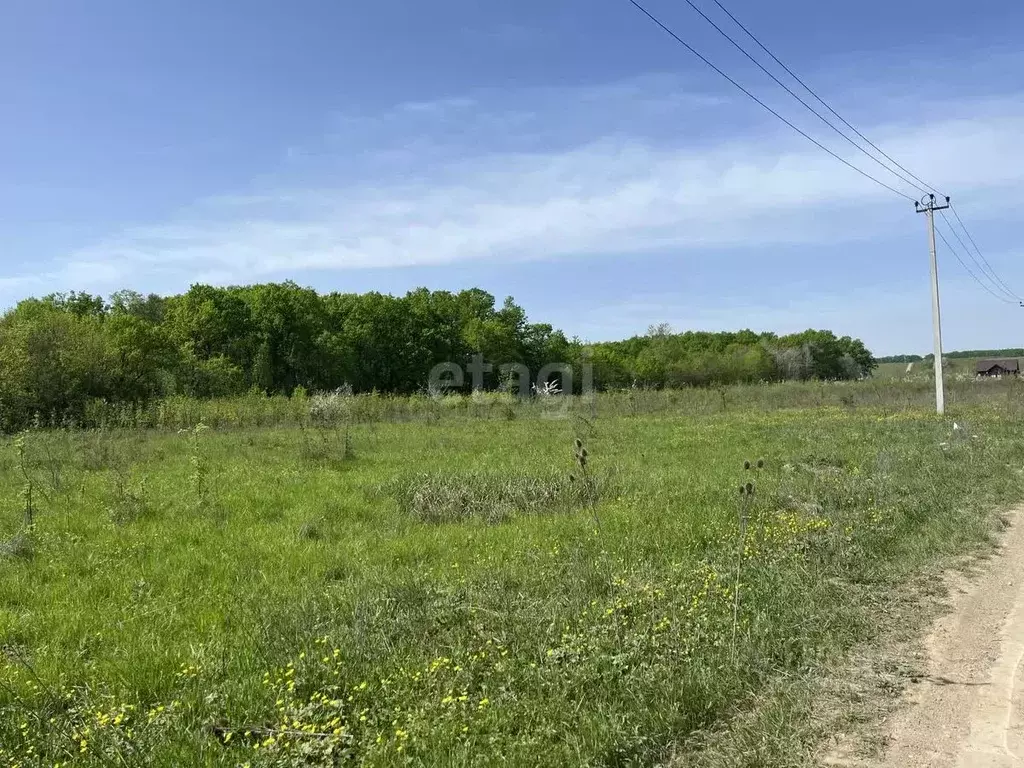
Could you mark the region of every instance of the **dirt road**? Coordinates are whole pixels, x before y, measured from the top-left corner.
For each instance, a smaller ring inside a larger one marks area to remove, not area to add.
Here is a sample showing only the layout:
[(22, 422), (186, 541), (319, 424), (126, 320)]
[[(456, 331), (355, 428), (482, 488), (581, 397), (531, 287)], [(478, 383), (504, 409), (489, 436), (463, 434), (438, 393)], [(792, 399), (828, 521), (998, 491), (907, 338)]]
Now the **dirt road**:
[(1024, 768), (1024, 674), (1020, 671), (1024, 660), (1024, 508), (1011, 515), (1012, 525), (1004, 535), (999, 553), (981, 567), (979, 576), (954, 583), (953, 611), (936, 622), (926, 642), (929, 658), (929, 674), (910, 686), (908, 701), (897, 716), (882, 766), (890, 768)]

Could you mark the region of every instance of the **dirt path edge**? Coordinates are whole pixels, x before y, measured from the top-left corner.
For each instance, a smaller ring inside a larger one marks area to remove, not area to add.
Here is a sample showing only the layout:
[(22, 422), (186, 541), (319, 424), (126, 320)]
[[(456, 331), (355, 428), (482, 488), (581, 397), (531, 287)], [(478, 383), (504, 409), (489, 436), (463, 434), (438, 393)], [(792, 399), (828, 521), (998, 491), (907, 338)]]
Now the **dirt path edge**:
[(820, 763), (827, 766), (877, 768), (1024, 768), (1024, 682), (1019, 671), (1024, 658), (1024, 508), (1018, 508), (1005, 516), (1008, 526), (992, 556), (976, 563), (973, 572), (951, 572), (946, 575), (948, 609), (933, 620), (930, 630), (914, 654), (920, 656), (919, 672), (912, 673), (899, 705), (878, 724), (880, 754), (868, 758), (852, 738), (838, 738)]

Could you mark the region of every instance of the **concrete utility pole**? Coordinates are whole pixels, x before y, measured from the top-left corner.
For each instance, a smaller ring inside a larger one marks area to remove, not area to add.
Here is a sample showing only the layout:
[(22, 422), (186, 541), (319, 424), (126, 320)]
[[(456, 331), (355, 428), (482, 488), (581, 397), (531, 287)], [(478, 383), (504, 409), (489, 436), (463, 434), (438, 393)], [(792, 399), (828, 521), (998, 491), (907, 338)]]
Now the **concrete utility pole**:
[(934, 194), (928, 194), (919, 202), (915, 200), (915, 210), (919, 213), (925, 213), (928, 221), (931, 266), (932, 312), (934, 343), (934, 351), (936, 411), (941, 416), (944, 412), (944, 388), (942, 364), (942, 348), (940, 306), (935, 238), (934, 217), (934, 211), (948, 209), (950, 198), (945, 196), (945, 205), (936, 205)]

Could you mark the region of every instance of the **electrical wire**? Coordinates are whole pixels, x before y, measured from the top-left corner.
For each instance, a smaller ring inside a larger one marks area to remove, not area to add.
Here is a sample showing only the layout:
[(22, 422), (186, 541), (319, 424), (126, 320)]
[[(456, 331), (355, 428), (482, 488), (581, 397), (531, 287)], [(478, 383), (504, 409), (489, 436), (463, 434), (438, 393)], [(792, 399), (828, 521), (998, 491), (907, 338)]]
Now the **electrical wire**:
[[(908, 185), (924, 193), (928, 192), (927, 185), (914, 181), (888, 165), (866, 149), (809, 104), (752, 55), (747, 50), (705, 13), (691, 0), (684, 0), (687, 4), (750, 61), (821, 121), (857, 150)], [(762, 45), (761, 47), (801, 84), (851, 129), (867, 141), (863, 136), (818, 97), (767, 49)], [(749, 35), (749, 31), (737, 21), (736, 23)], [(901, 169), (901, 166), (890, 158), (891, 162)], [(730, 18), (736, 19), (729, 14)], [(871, 142), (866, 142), (872, 146)]]
[(895, 194), (909, 201), (916, 201), (912, 197), (894, 188), (853, 164), (831, 150), (802, 130), (760, 99), (687, 43), (673, 31), (650, 12), (636, 0), (628, 1), (677, 42), (698, 58), (706, 65), (728, 81), (747, 96), (786, 125), (832, 157), (866, 178)]
[[(976, 258), (955, 228), (943, 209), (939, 211), (950, 231), (963, 249), (963, 250), (975, 265), (996, 289), (1007, 295), (1008, 298), (1018, 302), (1020, 300), (1010, 291), (1005, 286), (1001, 286), (998, 278), (993, 276), (980, 261)], [(969, 233), (965, 228), (964, 230), (970, 239)]]
[(957, 252), (938, 228), (936, 228), (935, 233), (942, 241), (968, 274), (987, 292), (995, 298), (1000, 301), (1007, 304), (1014, 304), (1018, 303), (1008, 299), (993, 291), (987, 284), (980, 280), (967, 264), (960, 257)]
[[(811, 112), (861, 152), (905, 183), (922, 191), (930, 190), (937, 195), (942, 196), (935, 187), (922, 180), (899, 163), (866, 137), (826, 102), (773, 53), (718, 0), (712, 1), (767, 54), (810, 94), (862, 140), (907, 176), (897, 172), (869, 152), (811, 106), (764, 66), (690, 0), (684, 1), (760, 69)], [(628, 1), (657, 26), (724, 79), (764, 109), (814, 145), (855, 172), (891, 192), (909, 201), (918, 201), (848, 161), (801, 129), (759, 98), (689, 44), (637, 0)], [(998, 275), (985, 258), (955, 208), (950, 208), (981, 260), (976, 259), (947, 217), (942, 216), (950, 231), (962, 245), (966, 254), (994, 285), (1012, 299), (1007, 298), (994, 291), (974, 273), (940, 231), (936, 230), (939, 237), (969, 275), (987, 292), (1002, 303), (1024, 305), (1024, 300), (1017, 296)]]
[[(912, 182), (887, 166), (843, 134), (844, 138), (858, 146), (859, 150), (907, 183), (924, 191), (930, 190), (939, 197), (944, 197), (937, 188), (913, 173), (887, 153), (882, 147), (872, 141), (841, 115), (797, 74), (790, 68), (719, 0), (712, 0), (733, 22), (741, 30), (766, 53), (825, 108), (870, 147), (917, 183)], [(982, 262), (979, 262), (948, 219), (949, 229), (960, 242), (965, 251), (996, 288), (1017, 302), (1024, 304), (1024, 299), (1015, 293), (998, 274), (985, 257), (964, 221), (950, 204), (950, 209)], [(722, 30), (690, 0), (686, 0), (687, 4), (704, 18), (745, 55), (777, 82), (777, 78), (769, 72), (755, 59)], [(793, 94), (809, 110), (820, 117), (802, 98)], [(780, 83), (787, 92), (794, 93)]]
[(994, 280), (999, 284), (1004, 291), (1016, 301), (1020, 302), (1024, 302), (1024, 298), (1016, 294), (999, 276), (991, 265), (987, 260), (954, 206), (950, 203), (950, 209), (979, 256), (984, 264), (988, 267), (989, 273)]
[(894, 159), (862, 133), (843, 117), (782, 61), (756, 36), (725, 7), (720, 0), (712, 0), (716, 5), (748, 36), (770, 57), (798, 83), (833, 115), (862, 140), (909, 177), (915, 180), (919, 184), (910, 184), (924, 191), (931, 191), (940, 197), (944, 197), (936, 188), (924, 181)]

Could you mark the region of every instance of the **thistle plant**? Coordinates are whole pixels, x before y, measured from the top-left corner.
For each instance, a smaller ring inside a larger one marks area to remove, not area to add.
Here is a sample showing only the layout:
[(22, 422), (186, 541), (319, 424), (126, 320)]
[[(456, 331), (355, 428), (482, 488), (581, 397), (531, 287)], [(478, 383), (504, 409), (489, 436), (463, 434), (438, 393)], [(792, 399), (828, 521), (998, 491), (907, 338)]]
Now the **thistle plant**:
[[(736, 657), (737, 643), (738, 613), (739, 609), (743, 557), (746, 549), (746, 534), (750, 508), (754, 501), (756, 490), (755, 482), (749, 480), (739, 486), (739, 493), (740, 497), (738, 518), (739, 528), (739, 538), (737, 546), (733, 595), (734, 599), (733, 610), (732, 642), (734, 662)], [(754, 463), (745, 459), (743, 466), (744, 471), (748, 473), (762, 469), (765, 465), (764, 459), (759, 459)]]
[(600, 528), (600, 521), (596, 513), (595, 506), (597, 498), (597, 488), (595, 479), (588, 469), (588, 452), (581, 438), (577, 437), (574, 442), (574, 462), (577, 470), (569, 476), (570, 482), (574, 484), (577, 496), (581, 501), (583, 505), (591, 509), (595, 523)]

